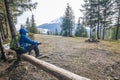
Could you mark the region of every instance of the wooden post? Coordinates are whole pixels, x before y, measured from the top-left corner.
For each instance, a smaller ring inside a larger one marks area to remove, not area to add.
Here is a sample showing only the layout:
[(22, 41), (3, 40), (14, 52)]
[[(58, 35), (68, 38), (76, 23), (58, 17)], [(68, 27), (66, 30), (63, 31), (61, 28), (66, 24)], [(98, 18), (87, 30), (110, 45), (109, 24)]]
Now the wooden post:
[(61, 80), (90, 80), (90, 79), (83, 77), (80, 76), (71, 72), (61, 68), (49, 63), (42, 60), (36, 58), (32, 56), (26, 54), (22, 54), (24, 55), (21, 55), (21, 58), (29, 62), (39, 68), (49, 73), (57, 78)]

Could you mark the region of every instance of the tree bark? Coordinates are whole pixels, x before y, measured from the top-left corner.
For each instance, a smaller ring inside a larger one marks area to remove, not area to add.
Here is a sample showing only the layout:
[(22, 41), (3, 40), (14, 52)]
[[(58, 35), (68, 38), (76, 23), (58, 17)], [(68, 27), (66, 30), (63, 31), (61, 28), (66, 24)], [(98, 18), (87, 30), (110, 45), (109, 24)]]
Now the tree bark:
[(7, 30), (6, 32), (3, 24), (5, 23), (1, 23), (0, 26), (1, 26), (1, 30), (2, 36), (4, 39), (3, 40), (7, 39), (7, 34), (6, 36)]
[(3, 33), (2, 28), (2, 23), (0, 21), (0, 31), (1, 39), (4, 40), (5, 39), (3, 35), (2, 37)]
[(99, 32), (100, 34), (99, 29), (100, 17), (100, 5), (99, 7), (100, 1), (98, 0), (98, 18), (97, 31), (97, 39), (100, 39)]
[(6, 37), (7, 39), (9, 35), (9, 31), (8, 27), (9, 29), (7, 18), (8, 17), (4, 16), (5, 17), (4, 21), (6, 28), (6, 35), (5, 33)]
[(104, 16), (104, 20), (103, 29), (103, 34), (102, 38), (104, 41), (105, 37), (106, 27), (106, 9), (107, 9), (105, 5), (105, 10), (103, 12)]
[(10, 29), (12, 37), (13, 39), (16, 35), (16, 29), (14, 24), (13, 21), (12, 15), (10, 10), (10, 6), (9, 3), (10, 5), (9, 0), (4, 0), (4, 2), (6, 10), (8, 21), (8, 22)]
[(2, 41), (1, 34), (0, 35), (0, 51), (2, 55), (1, 56), (1, 60), (4, 60), (5, 63), (6, 59), (6, 58), (4, 49)]
[(115, 39), (118, 40), (119, 29), (120, 23), (120, 10), (119, 8), (118, 17), (117, 23), (116, 34)]
[(102, 38), (104, 41), (105, 37), (105, 23), (103, 27), (103, 33)]

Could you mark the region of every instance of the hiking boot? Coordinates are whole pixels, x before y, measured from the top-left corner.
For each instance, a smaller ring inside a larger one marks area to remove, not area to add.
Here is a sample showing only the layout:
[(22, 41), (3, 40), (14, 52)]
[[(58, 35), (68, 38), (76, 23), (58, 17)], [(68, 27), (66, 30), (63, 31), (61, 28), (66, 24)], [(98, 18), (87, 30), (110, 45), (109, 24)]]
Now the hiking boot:
[(40, 55), (36, 56), (36, 58), (41, 58), (42, 54), (38, 54)]

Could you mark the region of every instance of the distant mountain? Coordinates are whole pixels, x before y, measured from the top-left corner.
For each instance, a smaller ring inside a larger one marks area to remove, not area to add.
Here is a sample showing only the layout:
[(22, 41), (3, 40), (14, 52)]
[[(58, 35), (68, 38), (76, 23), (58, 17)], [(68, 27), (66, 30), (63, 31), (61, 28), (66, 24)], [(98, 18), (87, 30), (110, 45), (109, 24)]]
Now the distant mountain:
[[(61, 27), (60, 27), (62, 23), (63, 19), (63, 17), (59, 17), (61, 18), (58, 18), (48, 23), (43, 23), (45, 24), (40, 25), (37, 27), (40, 31), (41, 33), (45, 34), (49, 31), (50, 32), (55, 33), (56, 30), (56, 28), (59, 33), (61, 32)], [(73, 33), (74, 36), (75, 32), (75, 31), (77, 27), (77, 23), (75, 23), (75, 25), (73, 26), (75, 26), (72, 33)], [(88, 36), (90, 31), (88, 27), (87, 26), (86, 29), (88, 34)]]
[[(55, 33), (56, 30), (56, 28), (59, 33), (61, 32), (61, 27), (60, 27), (63, 19), (62, 18), (64, 17), (60, 17), (60, 18), (54, 20), (49, 23), (45, 23), (41, 25), (40, 25), (37, 27), (40, 31), (46, 29), (48, 30), (45, 30), (53, 33)], [(46, 31), (46, 33), (47, 33), (47, 32)]]

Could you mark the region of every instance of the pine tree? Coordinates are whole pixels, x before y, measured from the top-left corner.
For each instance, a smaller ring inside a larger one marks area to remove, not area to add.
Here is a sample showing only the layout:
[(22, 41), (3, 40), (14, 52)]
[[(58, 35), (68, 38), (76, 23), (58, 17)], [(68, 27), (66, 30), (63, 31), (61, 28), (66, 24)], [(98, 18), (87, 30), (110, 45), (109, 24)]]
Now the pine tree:
[(78, 26), (75, 32), (75, 36), (80, 37), (87, 37), (87, 33), (86, 29), (82, 26), (80, 24), (80, 17), (78, 21)]
[(34, 15), (32, 15), (31, 22), (31, 33), (38, 33), (38, 31), (36, 27), (36, 24), (34, 19)]
[[(93, 36), (97, 38), (98, 39), (100, 39), (101, 36), (104, 40), (104, 38), (106, 30), (104, 29), (109, 28), (110, 24), (111, 26), (112, 20), (113, 11), (112, 6), (113, 8), (112, 0), (84, 0), (85, 4), (83, 4), (84, 11), (83, 9), (84, 13), (83, 11), (84, 15), (83, 17), (85, 20), (86, 26), (89, 26), (90, 28), (90, 38)], [(101, 35), (101, 31), (103, 35), (102, 37)], [(92, 35), (92, 33), (95, 33), (95, 35)]]
[(55, 35), (58, 35), (58, 30), (56, 28), (55, 33)]
[(115, 35), (116, 33), (115, 38), (117, 41), (119, 37), (120, 32), (119, 34), (120, 21), (120, 0), (115, 0), (115, 2), (116, 6), (115, 4), (116, 10), (115, 8), (116, 14), (116, 32)]
[(68, 36), (68, 37), (72, 36), (72, 32), (74, 25), (74, 17), (72, 8), (68, 5), (70, 4), (67, 4), (67, 9), (66, 7), (65, 15), (63, 19), (63, 21), (61, 27), (62, 28), (61, 33), (62, 36)]
[(91, 0), (84, 0), (85, 3), (82, 5), (83, 9), (82, 12), (83, 10), (83, 14), (84, 24), (85, 22), (84, 26), (86, 26), (90, 27), (90, 38), (92, 38), (93, 34), (92, 36), (93, 29), (95, 26), (96, 22), (96, 18), (95, 15), (96, 17), (95, 10), (94, 6), (96, 6), (95, 3), (95, 1)]
[(30, 10), (31, 12), (31, 10), (36, 8), (37, 4), (36, 2), (34, 3), (32, 3), (32, 0), (8, 0), (10, 1), (10, 5), (11, 7), (10, 8), (12, 12), (13, 18), (14, 23), (17, 23), (17, 16), (19, 16), (23, 14), (25, 12), (23, 11), (27, 11)]
[(101, 23), (103, 26), (103, 34), (102, 39), (106, 38), (105, 37), (106, 29), (109, 28), (109, 27), (112, 22), (111, 21), (112, 17), (111, 17), (113, 14), (112, 10), (114, 9), (112, 9), (113, 5), (111, 0), (105, 0), (100, 2), (103, 4), (101, 4), (102, 10), (102, 18)]
[(26, 27), (29, 32), (32, 32), (32, 30), (29, 18), (27, 18), (26, 23)]
[(25, 28), (25, 26), (21, 24), (20, 28), (21, 26), (21, 28)]

